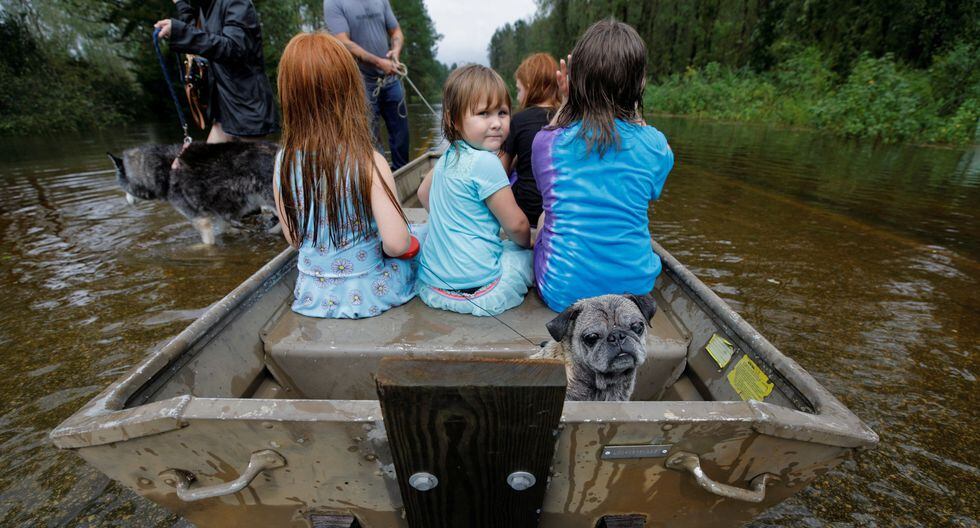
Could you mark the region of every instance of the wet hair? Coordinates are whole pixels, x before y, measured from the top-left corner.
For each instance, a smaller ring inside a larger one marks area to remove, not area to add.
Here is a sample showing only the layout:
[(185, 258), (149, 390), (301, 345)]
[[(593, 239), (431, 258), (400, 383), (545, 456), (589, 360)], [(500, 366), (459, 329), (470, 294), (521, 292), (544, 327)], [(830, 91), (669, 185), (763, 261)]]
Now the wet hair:
[(582, 125), (579, 136), (586, 141), (587, 152), (597, 151), (601, 157), (610, 147), (619, 148), (620, 138), (613, 120), (635, 121), (641, 117), (647, 54), (646, 45), (635, 29), (627, 24), (611, 19), (597, 22), (589, 27), (576, 43), (569, 68), (569, 84), (567, 101), (559, 110), (555, 120), (555, 127), (566, 127), (580, 120)]
[[(299, 33), (291, 39), (284, 50), (278, 68), (278, 88), (282, 111), (282, 132), (280, 142), (283, 152), (280, 173), (279, 191), (286, 217), (281, 219), (284, 228), (298, 247), (307, 233), (307, 222), (312, 221), (313, 245), (317, 244), (322, 221), (327, 221), (330, 240), (336, 247), (352, 236), (355, 240), (376, 235), (371, 228), (373, 215), (370, 201), (373, 179), (378, 171), (375, 164), (362, 77), (354, 58), (340, 41), (324, 32)], [(380, 185), (399, 211), (401, 207), (387, 185)], [(301, 176), (295, 183), (290, 176), (295, 170)], [(322, 206), (325, 211), (325, 219), (319, 213)]]
[(524, 108), (535, 106), (543, 106), (555, 110), (559, 104), (558, 84), (556, 78), (556, 72), (558, 68), (558, 62), (548, 53), (535, 53), (525, 58), (515, 72), (515, 77), (523, 85), (525, 93), (525, 100), (521, 103)]
[(510, 94), (503, 79), (493, 69), (477, 64), (471, 64), (458, 68), (449, 74), (444, 86), (443, 97), (443, 116), (442, 125), (444, 137), (451, 143), (463, 140), (462, 123), (468, 112), (475, 113), (484, 109), (505, 106), (511, 108)]

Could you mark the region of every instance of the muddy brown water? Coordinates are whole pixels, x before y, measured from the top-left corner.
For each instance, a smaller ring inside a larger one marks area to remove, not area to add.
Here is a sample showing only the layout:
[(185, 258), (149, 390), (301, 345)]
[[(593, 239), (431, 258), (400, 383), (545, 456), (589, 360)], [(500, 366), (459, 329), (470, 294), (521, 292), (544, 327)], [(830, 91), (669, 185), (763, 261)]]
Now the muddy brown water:
[[(754, 527), (977, 526), (980, 518), (980, 466), (976, 377), (980, 371), (980, 147), (954, 149), (847, 142), (817, 133), (768, 126), (721, 123), (652, 116), (650, 121), (667, 134), (678, 160), (650, 222), (656, 238), (783, 351), (794, 358), (881, 435), (881, 446), (856, 458), (749, 524)], [(165, 203), (127, 205), (115, 184), (105, 153), (150, 141), (176, 141), (173, 125), (133, 127), (65, 138), (1, 139), (0, 147), (0, 345), (0, 526), (171, 527), (180, 519), (110, 481), (73, 454), (56, 450), (46, 439), (48, 431), (285, 247), (278, 238), (263, 235), (223, 236), (215, 248), (199, 247), (195, 230)], [(421, 152), (436, 139), (429, 119), (413, 120), (414, 152)]]

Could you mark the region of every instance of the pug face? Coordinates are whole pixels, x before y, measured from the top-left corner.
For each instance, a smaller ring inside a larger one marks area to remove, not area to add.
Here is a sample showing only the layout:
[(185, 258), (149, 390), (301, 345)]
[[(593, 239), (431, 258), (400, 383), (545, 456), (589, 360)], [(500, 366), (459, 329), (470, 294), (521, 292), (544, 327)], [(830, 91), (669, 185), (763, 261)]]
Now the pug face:
[(613, 378), (631, 375), (646, 359), (644, 341), (649, 322), (656, 310), (655, 300), (649, 295), (607, 295), (579, 301), (548, 324), (548, 329), (554, 339), (563, 342), (573, 364), (585, 368), (605, 377)]

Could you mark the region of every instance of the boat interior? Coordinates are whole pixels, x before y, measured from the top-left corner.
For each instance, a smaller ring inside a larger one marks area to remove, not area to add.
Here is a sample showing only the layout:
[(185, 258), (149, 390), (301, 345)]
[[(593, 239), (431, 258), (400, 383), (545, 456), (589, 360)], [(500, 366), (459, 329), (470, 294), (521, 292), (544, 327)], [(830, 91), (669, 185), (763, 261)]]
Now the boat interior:
[[(166, 348), (177, 352), (124, 400), (126, 408), (188, 394), (199, 397), (228, 398), (347, 400), (378, 400), (374, 378), (382, 357), (521, 358), (535, 354), (549, 337), (545, 324), (558, 314), (547, 308), (532, 287), (523, 304), (495, 318), (465, 315), (429, 308), (417, 299), (367, 320), (310, 319), (290, 311), (296, 275), (295, 252), (285, 251), (210, 311), (216, 315), (202, 318), (177, 339)], [(744, 401), (729, 376), (737, 362), (745, 356), (773, 388), (762, 401), (813, 414), (814, 406), (795, 385), (779, 372), (784, 357), (759, 352), (762, 338), (723, 303), (681, 265), (654, 242), (664, 262), (663, 273), (658, 277), (654, 293), (659, 308), (647, 333), (647, 360), (638, 370), (633, 402), (668, 401)], [(414, 193), (439, 154), (432, 152), (413, 161), (395, 175), (408, 222), (424, 223), (428, 217)], [(705, 349), (714, 336), (722, 338), (731, 346), (730, 359), (720, 362)]]
[[(381, 358), (393, 354), (416, 357), (448, 357), (463, 358), (482, 357), (515, 358), (527, 357), (540, 350), (540, 345), (550, 338), (544, 325), (556, 315), (545, 306), (533, 290), (521, 306), (504, 313), (496, 319), (452, 313), (430, 308), (417, 299), (370, 320), (356, 321), (317, 319), (301, 316), (284, 307), (262, 333), (269, 375), (256, 389), (255, 398), (282, 395), (295, 398), (359, 400), (376, 398), (374, 376)], [(683, 368), (690, 339), (662, 311), (654, 317), (647, 345), (650, 361), (640, 369), (635, 398), (642, 400), (657, 399), (664, 393), (668, 383), (675, 380)], [(687, 392), (689, 398), (699, 399), (696, 389)]]
[[(337, 400), (377, 400), (374, 377), (384, 356), (441, 358), (524, 358), (536, 353), (549, 337), (545, 324), (558, 314), (547, 308), (532, 287), (523, 304), (495, 318), (464, 315), (430, 308), (417, 299), (367, 320), (315, 319), (294, 313), (290, 308), (296, 271), (294, 264), (280, 265), (288, 271), (269, 279), (239, 313), (210, 329), (211, 338), (205, 337), (150, 380), (127, 401), (127, 407), (187, 394), (199, 397), (230, 398)], [(666, 272), (659, 277), (654, 295), (659, 307), (647, 333), (647, 360), (638, 370), (633, 402), (666, 401), (742, 401), (725, 375), (726, 370), (708, 355), (705, 344), (718, 333), (735, 343), (731, 365), (749, 350), (717, 322)], [(807, 400), (760, 356), (751, 357), (769, 376), (775, 387), (763, 401), (812, 413)], [(424, 209), (408, 209), (411, 221), (425, 221)]]

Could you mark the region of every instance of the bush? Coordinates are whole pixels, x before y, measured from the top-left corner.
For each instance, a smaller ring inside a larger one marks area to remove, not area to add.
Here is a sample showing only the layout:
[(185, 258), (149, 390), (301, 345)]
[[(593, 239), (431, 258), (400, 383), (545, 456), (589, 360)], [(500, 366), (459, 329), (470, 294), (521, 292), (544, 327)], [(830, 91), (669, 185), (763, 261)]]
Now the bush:
[(707, 64), (703, 70), (690, 68), (682, 75), (672, 75), (662, 84), (648, 88), (644, 101), (646, 110), (670, 113), (717, 117), (722, 119), (751, 120), (765, 119), (771, 111), (771, 105), (777, 95), (775, 87), (764, 79), (747, 71), (735, 72), (714, 62)]
[(980, 99), (980, 49), (972, 43), (960, 43), (952, 48), (950, 52), (936, 58), (929, 71), (930, 83), (933, 93), (937, 95), (938, 115), (947, 116), (956, 113), (962, 104), (969, 99)]
[(839, 82), (828, 61), (816, 48), (784, 42), (773, 46), (777, 62), (769, 72), (755, 73), (747, 69), (735, 70), (711, 62), (702, 69), (689, 68), (682, 74), (672, 75), (659, 84), (650, 84), (645, 95), (645, 109), (649, 111), (733, 120), (768, 121), (827, 129), (844, 136), (875, 139), (887, 142), (906, 141), (922, 141), (946, 143), (966, 143), (978, 141), (980, 110), (980, 58), (973, 45), (961, 44), (939, 58), (928, 71), (904, 69), (889, 55), (876, 59), (864, 53), (855, 63), (854, 69)]
[(845, 136), (875, 138), (890, 142), (913, 139), (920, 136), (929, 120), (928, 106), (931, 100), (931, 92), (926, 78), (918, 73), (900, 70), (890, 55), (877, 59), (864, 54), (859, 59), (847, 80), (837, 91), (815, 107), (815, 121), (820, 126), (832, 129)]
[(780, 60), (772, 70), (772, 76), (774, 81), (784, 93), (809, 96), (814, 98), (822, 96), (830, 91), (836, 80), (828, 59), (815, 47), (799, 47), (796, 43), (786, 42), (781, 42), (774, 45), (774, 49)]
[(963, 102), (952, 116), (937, 118), (934, 124), (926, 134), (926, 139), (931, 142), (960, 144), (969, 142), (980, 143), (980, 98), (970, 98)]

